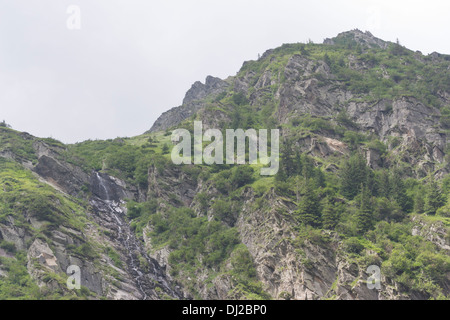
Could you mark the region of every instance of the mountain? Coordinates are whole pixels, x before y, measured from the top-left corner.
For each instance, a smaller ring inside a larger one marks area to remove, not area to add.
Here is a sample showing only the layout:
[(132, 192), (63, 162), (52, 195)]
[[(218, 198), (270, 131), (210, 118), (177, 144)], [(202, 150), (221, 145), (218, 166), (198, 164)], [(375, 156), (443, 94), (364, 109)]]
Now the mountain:
[[(209, 75), (204, 83), (194, 82), (180, 106), (163, 113), (149, 131), (137, 137), (90, 141), (69, 145), (50, 138), (38, 138), (0, 124), (0, 299), (396, 299), (442, 299), (450, 297), (450, 205), (447, 201), (450, 191), (447, 137), (450, 127), (450, 56), (436, 53), (425, 56), (395, 43), (384, 41), (367, 32), (352, 30), (318, 44), (288, 44), (266, 51), (258, 60), (245, 62), (237, 74), (224, 80)], [(192, 132), (194, 120), (203, 122), (203, 128), (280, 129), (280, 167), (276, 176), (260, 176), (259, 165), (176, 165), (170, 160), (171, 134), (174, 129), (184, 128)], [(73, 291), (67, 284), (69, 265), (79, 267), (81, 288)], [(379, 285), (371, 282), (373, 269), (379, 276)]]

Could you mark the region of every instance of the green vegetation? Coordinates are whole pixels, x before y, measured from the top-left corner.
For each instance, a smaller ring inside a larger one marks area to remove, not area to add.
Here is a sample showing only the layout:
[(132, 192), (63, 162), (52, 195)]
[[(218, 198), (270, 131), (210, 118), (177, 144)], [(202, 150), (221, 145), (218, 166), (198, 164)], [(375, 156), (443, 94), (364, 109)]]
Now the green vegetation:
[(6, 126), (0, 126), (0, 152), (10, 152), (20, 159), (36, 162), (37, 158), (35, 152), (32, 146), (34, 140), (30, 139), (27, 139), (27, 134), (16, 131), (12, 129), (5, 125)]
[(138, 185), (143, 188), (147, 188), (148, 167), (152, 165), (158, 168), (161, 168), (168, 163), (167, 159), (171, 156), (168, 154), (170, 137), (160, 134), (158, 135), (144, 135), (132, 138), (117, 138), (113, 140), (102, 141), (98, 140), (92, 141), (90, 140), (72, 145), (68, 145), (66, 150), (62, 153), (61, 158), (65, 161), (81, 167), (87, 172), (103, 170), (111, 175), (116, 176), (128, 182)]
[[(0, 183), (3, 187), (0, 191), (0, 221), (6, 221), (8, 216), (14, 218), (16, 224), (23, 226), (28, 226), (26, 219), (29, 217), (34, 217), (40, 220), (48, 222), (41, 231), (45, 233), (58, 226), (64, 226), (72, 228), (76, 230), (83, 230), (86, 220), (85, 212), (78, 204), (64, 197), (51, 187), (38, 181), (38, 179), (29, 171), (11, 161), (0, 158)], [(30, 228), (29, 232), (37, 234), (38, 231)]]
[[(187, 277), (195, 278), (198, 270), (206, 266), (219, 273), (231, 273), (239, 285), (242, 294), (251, 295), (254, 299), (259, 296), (266, 297), (256, 278), (256, 274), (250, 257), (246, 248), (239, 245), (240, 244), (236, 228), (229, 228), (216, 220), (208, 221), (207, 217), (196, 217), (191, 209), (183, 208), (171, 208), (165, 217), (160, 212), (150, 216), (150, 223), (153, 230), (150, 234), (154, 246), (159, 247), (167, 245), (172, 250), (169, 256), (169, 262), (172, 266), (171, 274), (180, 281), (187, 284), (195, 295), (195, 288), (188, 285)], [(226, 261), (230, 258), (233, 268), (230, 272), (225, 269)]]
[(15, 258), (6, 258), (0, 257), (0, 266), (7, 270), (7, 278), (0, 278), (0, 300), (22, 300), (39, 299), (42, 297), (38, 286), (32, 281), (31, 277), (28, 273), (26, 266), (27, 261), (25, 252), (20, 252), (16, 254)]
[[(52, 245), (51, 237), (53, 231), (62, 228), (69, 228), (76, 232), (85, 230), (87, 219), (84, 209), (78, 200), (63, 195), (48, 185), (41, 182), (29, 171), (12, 161), (0, 157), (0, 224), (6, 224), (16, 228), (20, 228), (24, 232), (23, 236), (27, 241), (27, 247), (37, 238)], [(15, 244), (2, 239), (0, 243), (0, 248), (10, 254), (5, 257), (0, 257), (0, 269), (6, 276), (0, 276), (0, 300), (7, 299), (21, 300), (22, 299), (32, 300), (47, 299), (82, 299), (93, 296), (86, 289), (75, 292), (67, 292), (62, 289), (58, 289), (52, 284), (52, 291), (48, 286), (38, 287), (27, 271), (27, 253), (17, 249)], [(91, 260), (96, 258), (97, 254), (93, 244), (81, 238), (75, 238), (80, 242), (79, 246), (68, 245), (66, 249), (79, 257)], [(65, 277), (57, 274), (47, 275), (45, 283), (53, 279), (58, 281), (60, 288), (65, 288)], [(35, 219), (40, 222), (38, 226), (30, 224), (30, 219)]]

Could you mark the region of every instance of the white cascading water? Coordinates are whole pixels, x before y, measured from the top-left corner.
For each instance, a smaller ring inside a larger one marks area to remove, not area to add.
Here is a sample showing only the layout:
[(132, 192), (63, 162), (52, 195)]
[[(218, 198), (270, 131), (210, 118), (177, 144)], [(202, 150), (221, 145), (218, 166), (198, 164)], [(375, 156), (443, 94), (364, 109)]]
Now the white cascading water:
[(104, 181), (104, 180), (98, 172), (96, 172), (96, 175), (100, 185), (104, 190), (105, 191), (106, 199), (104, 200), (110, 200), (109, 191), (108, 193), (108, 188), (105, 186)]
[[(116, 201), (111, 199), (111, 194), (108, 189), (108, 185), (100, 174), (97, 171), (95, 174), (98, 180), (98, 184), (104, 191), (105, 199), (101, 199), (97, 197), (91, 199), (91, 204), (100, 212), (106, 213), (106, 216), (109, 216), (116, 226), (118, 231), (117, 238), (123, 249), (127, 257), (126, 263), (130, 274), (134, 279), (137, 287), (142, 295), (142, 299), (145, 300), (149, 298), (148, 294), (153, 286), (153, 283), (158, 283), (172, 296), (178, 298), (183, 297), (178, 293), (173, 291), (160, 267), (147, 254), (143, 246), (135, 236), (129, 225), (124, 219), (124, 203), (122, 200)], [(142, 272), (140, 264), (137, 258), (139, 256), (145, 259), (152, 270), (148, 273)]]

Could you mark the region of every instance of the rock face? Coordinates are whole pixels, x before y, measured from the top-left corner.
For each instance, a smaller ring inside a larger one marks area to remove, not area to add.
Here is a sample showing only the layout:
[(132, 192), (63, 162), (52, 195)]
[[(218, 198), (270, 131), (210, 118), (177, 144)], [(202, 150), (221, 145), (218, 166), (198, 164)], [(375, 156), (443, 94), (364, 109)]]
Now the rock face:
[(206, 106), (206, 103), (202, 99), (209, 97), (214, 97), (224, 91), (229, 86), (228, 82), (222, 80), (208, 75), (204, 84), (198, 81), (193, 84), (186, 94), (182, 105), (178, 107), (170, 109), (169, 111), (163, 113), (156, 121), (148, 132), (162, 131), (170, 128), (191, 117), (197, 111)]
[(171, 204), (177, 207), (181, 205), (190, 206), (191, 203), (197, 192), (197, 183), (192, 177), (175, 166), (169, 167), (170, 168), (159, 169), (154, 166), (149, 167), (148, 182), (148, 193), (150, 197), (154, 197)]
[(126, 191), (126, 184), (121, 180), (103, 173), (93, 171), (89, 179), (89, 189), (94, 195), (103, 200), (114, 201), (118, 202), (122, 199), (127, 198), (132, 198), (132, 194), (128, 191)]
[(370, 289), (366, 283), (370, 275), (356, 264), (348, 261), (342, 253), (342, 243), (337, 234), (329, 232), (330, 241), (325, 244), (312, 243), (310, 239), (300, 243), (295, 243), (296, 235), (292, 227), (292, 212), (295, 205), (281, 199), (272, 191), (267, 198), (267, 205), (258, 210), (254, 210), (255, 195), (250, 189), (245, 193), (246, 203), (238, 221), (238, 226), (243, 242), (247, 247), (255, 260), (259, 277), (272, 297), (279, 299), (315, 300), (325, 298), (330, 298), (342, 300), (359, 300), (426, 299), (425, 295), (410, 296), (399, 294), (397, 284), (382, 276), (380, 289)]
[(441, 249), (445, 250), (450, 252), (450, 239), (447, 234), (446, 229), (442, 222), (438, 222), (430, 224), (431, 223), (427, 223), (418, 217), (413, 218), (414, 226), (412, 230), (412, 235), (418, 235), (423, 237), (433, 243)]
[(34, 167), (34, 171), (47, 181), (49, 183), (63, 190), (69, 194), (75, 196), (79, 193), (83, 185), (87, 184), (88, 180), (88, 176), (80, 169), (67, 163), (63, 164), (54, 158), (46, 155), (39, 156), (39, 163)]
[(170, 282), (165, 273), (165, 268), (161, 267), (158, 261), (148, 256), (144, 246), (135, 236), (129, 225), (125, 220), (125, 211), (119, 202), (111, 200), (102, 200), (94, 197), (90, 202), (93, 210), (92, 218), (99, 224), (107, 229), (111, 235), (108, 240), (115, 249), (122, 256), (125, 263), (119, 270), (125, 279), (120, 285), (113, 289), (113, 298), (125, 297), (127, 299), (149, 299), (154, 300), (162, 298), (162, 293), (169, 297), (179, 299), (183, 297), (178, 288)]
[(187, 92), (183, 101), (183, 105), (192, 103), (199, 100), (203, 99), (209, 96), (215, 96), (224, 91), (228, 87), (228, 83), (218, 78), (210, 76), (207, 76), (204, 84), (199, 81), (195, 82), (192, 86)]

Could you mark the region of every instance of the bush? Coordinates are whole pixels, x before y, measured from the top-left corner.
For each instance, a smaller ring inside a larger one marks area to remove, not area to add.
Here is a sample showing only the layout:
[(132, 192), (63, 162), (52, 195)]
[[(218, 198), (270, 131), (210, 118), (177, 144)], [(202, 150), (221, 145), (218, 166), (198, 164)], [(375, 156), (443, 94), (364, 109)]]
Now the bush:
[(113, 261), (114, 265), (120, 268), (123, 266), (123, 262), (121, 261), (120, 256), (112, 247), (107, 247), (106, 250), (106, 252), (109, 258)]
[(379, 140), (377, 139), (370, 141), (367, 145), (368, 148), (374, 150), (378, 151), (379, 153), (383, 155), (385, 152), (386, 154), (387, 149), (386, 145)]
[(220, 199), (217, 199), (212, 206), (215, 218), (220, 221), (226, 220), (232, 213), (232, 203), (229, 201), (224, 200)]
[(361, 244), (358, 238), (352, 237), (347, 239), (346, 239), (343, 244), (344, 246), (344, 250), (349, 253), (358, 254), (360, 254), (364, 249), (364, 245)]
[(343, 110), (337, 115), (336, 120), (337, 122), (345, 126), (352, 127), (356, 127), (356, 124), (351, 120), (349, 115), (348, 114), (345, 110)]
[(343, 141), (348, 143), (349, 144), (351, 148), (355, 149), (358, 145), (367, 140), (366, 136), (357, 132), (353, 131), (347, 131), (344, 133), (344, 137)]
[(247, 165), (240, 165), (233, 168), (231, 178), (231, 183), (234, 188), (238, 188), (243, 186), (253, 181), (253, 175), (254, 171), (253, 168)]
[(248, 100), (243, 92), (241, 92), (233, 94), (232, 99), (233, 103), (237, 106), (245, 105), (248, 104)]
[(140, 216), (141, 216), (141, 206), (137, 203), (133, 201), (131, 201), (127, 203), (127, 217), (130, 219), (134, 219)]
[(244, 244), (239, 244), (236, 248), (231, 255), (231, 264), (233, 268), (233, 274), (242, 278), (251, 280), (252, 279), (256, 279), (257, 274), (254, 265), (253, 260), (247, 248)]
[(210, 221), (205, 217), (197, 217), (192, 209), (184, 207), (179, 208), (172, 208), (166, 219), (160, 214), (152, 215), (151, 222), (153, 229), (151, 236), (155, 246), (168, 244), (171, 249), (174, 249), (169, 257), (170, 264), (186, 264), (186, 266), (194, 266), (200, 257), (207, 266), (212, 267), (217, 266), (224, 261), (234, 248), (239, 242), (237, 232), (235, 228), (229, 228), (217, 221)]
[(0, 248), (1, 248), (9, 252), (10, 253), (14, 254), (16, 251), (16, 247), (14, 243), (5, 241), (6, 240), (2, 240), (1, 242), (0, 240)]

